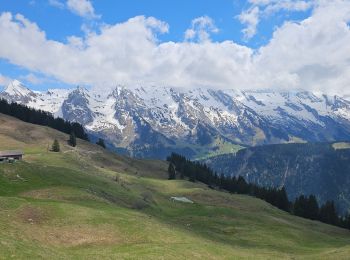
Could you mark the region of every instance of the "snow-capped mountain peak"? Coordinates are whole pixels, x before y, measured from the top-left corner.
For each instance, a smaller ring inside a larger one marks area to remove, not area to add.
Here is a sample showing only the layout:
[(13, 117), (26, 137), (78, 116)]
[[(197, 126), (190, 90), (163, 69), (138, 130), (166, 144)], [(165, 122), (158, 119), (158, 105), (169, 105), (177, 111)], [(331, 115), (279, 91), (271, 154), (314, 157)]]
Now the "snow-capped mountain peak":
[(4, 92), (8, 94), (8, 95), (25, 97), (26, 96), (30, 95), (34, 95), (34, 92), (29, 89), (23, 85), (20, 81), (17, 80), (13, 80), (13, 81), (9, 83), (7, 87), (5, 87)]
[(32, 92), (16, 80), (0, 93), (0, 98), (50, 112), (67, 120), (81, 123), (91, 134), (104, 137), (106, 141), (116, 147), (126, 149), (131, 155), (142, 156), (165, 157), (169, 151), (178, 151), (190, 156), (200, 153), (200, 149), (209, 150), (226, 149), (231, 144), (255, 145), (262, 144), (302, 141), (321, 141), (350, 140), (350, 101), (343, 97), (333, 96), (305, 91), (275, 91), (271, 90), (241, 91), (234, 89), (225, 89), (221, 90), (206, 88), (185, 89), (174, 87), (141, 86), (127, 87), (119, 85), (109, 91), (103, 91), (91, 90), (80, 87), (69, 90), (50, 90), (46, 92)]

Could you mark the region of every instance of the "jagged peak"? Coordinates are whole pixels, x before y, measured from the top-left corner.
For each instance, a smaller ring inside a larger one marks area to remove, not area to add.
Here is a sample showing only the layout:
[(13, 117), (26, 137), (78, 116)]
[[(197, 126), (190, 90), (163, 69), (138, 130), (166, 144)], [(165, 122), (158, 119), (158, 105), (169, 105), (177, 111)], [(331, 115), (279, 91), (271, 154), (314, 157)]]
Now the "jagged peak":
[(78, 85), (74, 90), (75, 91), (81, 92), (83, 93), (87, 93), (90, 91), (88, 89), (83, 86)]
[(70, 95), (80, 95), (86, 97), (90, 97), (90, 91), (86, 88), (82, 86), (79, 86), (78, 84), (78, 86), (70, 91)]
[(34, 93), (34, 92), (25, 86), (24, 87), (23, 83), (18, 80), (12, 80), (14, 81), (10, 82), (4, 90), (4, 92), (10, 95), (24, 96), (33, 95)]

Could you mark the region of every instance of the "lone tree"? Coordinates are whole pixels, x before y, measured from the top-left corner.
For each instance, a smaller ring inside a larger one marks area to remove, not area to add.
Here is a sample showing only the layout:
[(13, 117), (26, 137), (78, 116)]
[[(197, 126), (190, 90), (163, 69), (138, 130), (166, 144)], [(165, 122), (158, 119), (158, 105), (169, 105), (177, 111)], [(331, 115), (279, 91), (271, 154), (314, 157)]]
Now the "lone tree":
[(60, 147), (59, 143), (57, 139), (55, 139), (52, 145), (52, 149), (50, 149), (54, 152), (60, 152)]
[(104, 140), (101, 138), (100, 137), (96, 144), (104, 148), (106, 148), (106, 146)]
[(76, 147), (77, 143), (76, 140), (76, 136), (74, 132), (71, 132), (70, 135), (68, 142), (70, 146), (75, 147)]
[(176, 174), (175, 165), (174, 167), (173, 163), (169, 163), (168, 172), (168, 178), (169, 180), (173, 180), (176, 179)]

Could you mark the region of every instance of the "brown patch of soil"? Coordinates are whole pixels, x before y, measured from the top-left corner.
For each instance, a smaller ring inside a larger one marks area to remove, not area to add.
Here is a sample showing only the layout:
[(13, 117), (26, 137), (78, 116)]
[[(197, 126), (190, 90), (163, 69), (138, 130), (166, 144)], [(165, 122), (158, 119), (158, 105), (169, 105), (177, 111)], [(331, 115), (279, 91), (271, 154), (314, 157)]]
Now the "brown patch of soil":
[(48, 220), (49, 219), (48, 215), (44, 210), (31, 206), (26, 206), (22, 207), (18, 210), (17, 215), (21, 221), (25, 222), (23, 223), (36, 224), (40, 224)]

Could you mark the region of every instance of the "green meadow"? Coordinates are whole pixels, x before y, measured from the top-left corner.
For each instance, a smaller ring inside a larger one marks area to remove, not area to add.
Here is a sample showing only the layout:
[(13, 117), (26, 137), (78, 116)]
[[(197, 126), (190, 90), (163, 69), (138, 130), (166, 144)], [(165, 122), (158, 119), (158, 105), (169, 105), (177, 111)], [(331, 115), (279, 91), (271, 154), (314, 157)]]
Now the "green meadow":
[[(231, 194), (210, 189), (201, 183), (192, 183), (185, 180), (167, 180), (167, 163), (162, 161), (129, 159), (109, 152), (95, 145), (79, 140), (77, 147), (73, 148), (67, 145), (68, 136), (49, 128), (28, 124), (0, 114), (0, 150), (13, 149), (22, 149), (25, 153), (24, 160), (12, 164), (4, 163), (0, 164), (0, 259), (200, 259), (348, 259), (350, 254), (350, 232), (336, 227), (296, 217), (277, 209), (261, 200), (247, 196)], [(50, 152), (48, 148), (56, 137), (60, 143), (62, 152), (56, 153)], [(170, 201), (171, 196), (184, 196), (195, 202), (191, 204)]]

